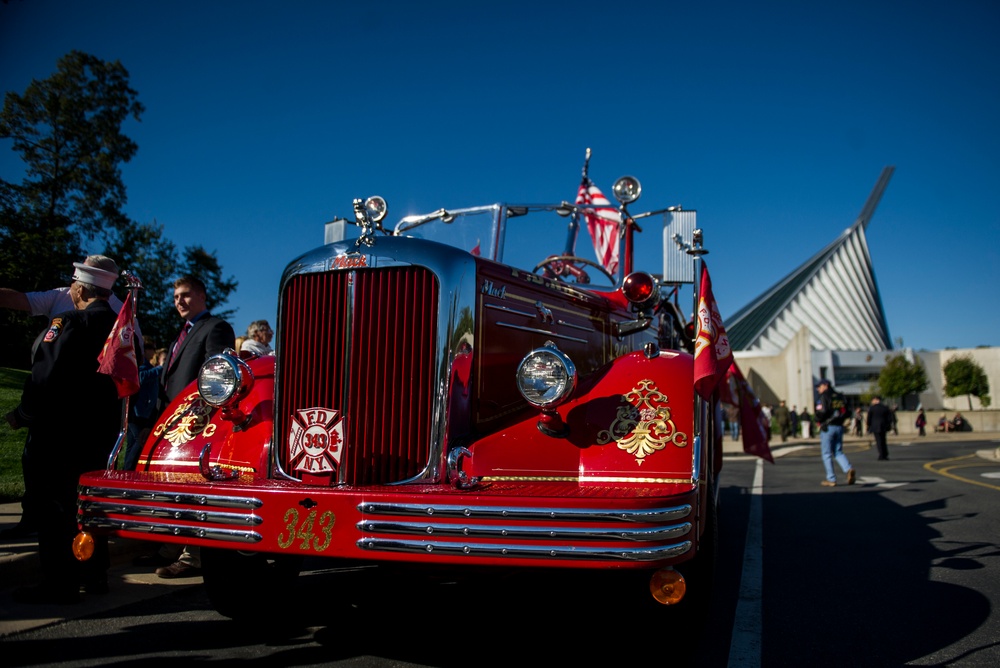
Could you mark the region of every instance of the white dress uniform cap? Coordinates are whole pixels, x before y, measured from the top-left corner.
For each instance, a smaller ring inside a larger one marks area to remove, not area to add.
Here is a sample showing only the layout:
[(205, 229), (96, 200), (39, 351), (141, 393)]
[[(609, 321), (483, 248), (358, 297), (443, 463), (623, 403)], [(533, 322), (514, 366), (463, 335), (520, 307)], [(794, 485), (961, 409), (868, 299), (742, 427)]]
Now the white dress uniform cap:
[(81, 263), (74, 262), (75, 271), (72, 277), (74, 281), (80, 281), (100, 288), (111, 289), (118, 276), (113, 272)]

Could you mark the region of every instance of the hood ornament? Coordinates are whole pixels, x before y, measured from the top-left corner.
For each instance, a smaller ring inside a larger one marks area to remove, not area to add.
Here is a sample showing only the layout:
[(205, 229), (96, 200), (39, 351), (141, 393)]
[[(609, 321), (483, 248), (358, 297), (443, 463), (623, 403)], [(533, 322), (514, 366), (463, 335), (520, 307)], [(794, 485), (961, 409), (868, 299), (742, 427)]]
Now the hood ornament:
[(381, 223), (387, 212), (387, 204), (381, 196), (371, 196), (367, 200), (353, 199), (353, 205), (357, 224), (362, 228), (361, 234), (356, 242), (356, 246), (365, 245), (369, 247), (373, 246), (375, 242), (374, 230), (385, 232)]

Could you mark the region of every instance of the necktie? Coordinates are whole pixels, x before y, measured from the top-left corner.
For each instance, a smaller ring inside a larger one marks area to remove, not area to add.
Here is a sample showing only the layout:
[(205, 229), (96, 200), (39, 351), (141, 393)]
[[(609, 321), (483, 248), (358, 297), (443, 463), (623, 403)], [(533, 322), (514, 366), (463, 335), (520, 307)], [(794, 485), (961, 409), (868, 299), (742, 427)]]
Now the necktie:
[(189, 320), (182, 329), (173, 348), (171, 359), (171, 366), (177, 358), (177, 353), (181, 345), (185, 339), (193, 325)]

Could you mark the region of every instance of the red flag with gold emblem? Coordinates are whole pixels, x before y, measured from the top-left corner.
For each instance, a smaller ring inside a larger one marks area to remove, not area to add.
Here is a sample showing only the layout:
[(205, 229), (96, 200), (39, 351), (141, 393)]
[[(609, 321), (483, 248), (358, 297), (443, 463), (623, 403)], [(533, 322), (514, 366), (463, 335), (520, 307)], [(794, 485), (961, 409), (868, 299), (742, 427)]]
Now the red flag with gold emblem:
[(111, 376), (118, 390), (118, 397), (122, 398), (136, 393), (140, 386), (134, 342), (135, 330), (135, 314), (133, 294), (130, 290), (119, 313), (118, 317), (98, 358), (99, 372)]
[(774, 464), (774, 459), (769, 447), (770, 431), (770, 426), (767, 419), (762, 410), (758, 399), (734, 360), (726, 375), (728, 388), (735, 388), (736, 397), (739, 406), (741, 434), (745, 453), (760, 457)]
[(733, 355), (718, 307), (712, 291), (711, 282), (706, 265), (703, 261), (697, 315), (697, 330), (695, 344), (694, 375), (694, 386), (699, 395), (705, 399), (709, 398), (719, 382), (724, 376), (734, 361)]

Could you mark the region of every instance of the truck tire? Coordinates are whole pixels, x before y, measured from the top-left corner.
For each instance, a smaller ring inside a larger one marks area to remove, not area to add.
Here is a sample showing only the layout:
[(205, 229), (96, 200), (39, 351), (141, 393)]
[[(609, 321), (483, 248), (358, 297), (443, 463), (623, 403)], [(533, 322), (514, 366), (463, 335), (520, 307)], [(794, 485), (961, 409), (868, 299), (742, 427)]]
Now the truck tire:
[(718, 506), (713, 483), (708, 489), (705, 528), (701, 538), (698, 555), (692, 560), (681, 565), (678, 569), (688, 582), (688, 594), (676, 607), (697, 620), (704, 621), (708, 616), (712, 600), (718, 554)]
[(214, 609), (223, 615), (235, 620), (262, 620), (281, 615), (287, 618), (287, 611), (282, 613), (283, 608), (275, 603), (274, 597), (285, 595), (298, 576), (302, 565), (302, 557), (202, 548), (202, 572), (207, 595)]

